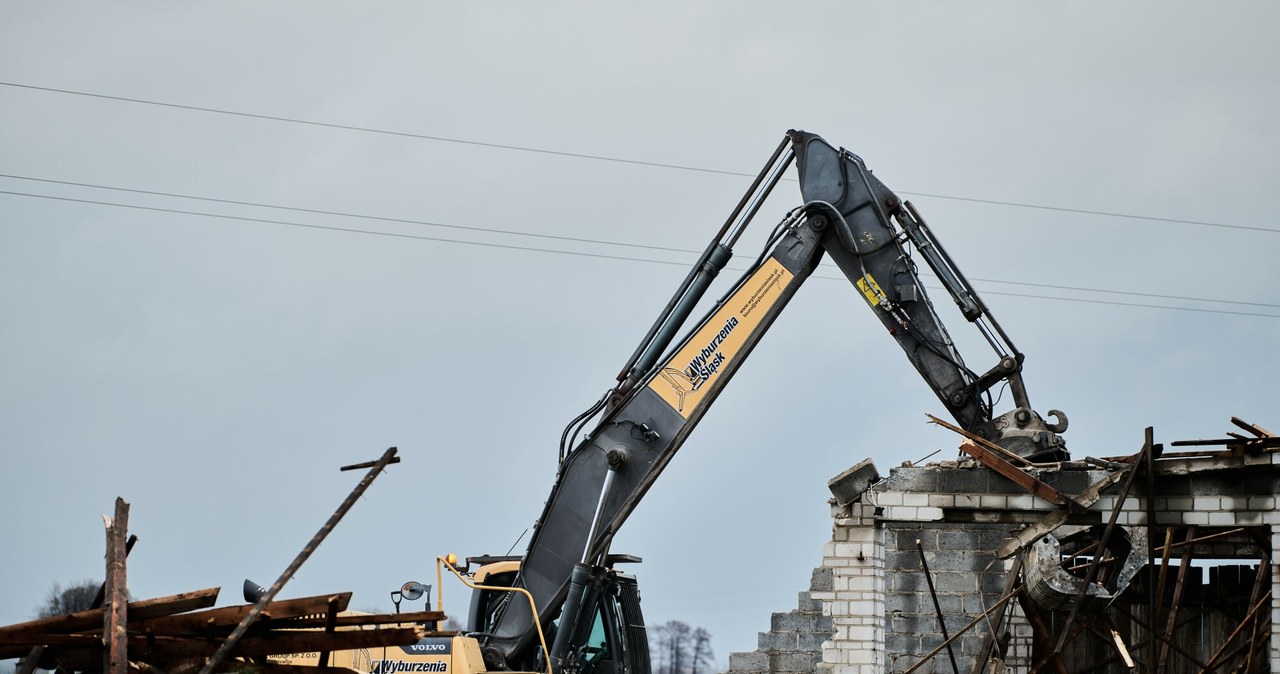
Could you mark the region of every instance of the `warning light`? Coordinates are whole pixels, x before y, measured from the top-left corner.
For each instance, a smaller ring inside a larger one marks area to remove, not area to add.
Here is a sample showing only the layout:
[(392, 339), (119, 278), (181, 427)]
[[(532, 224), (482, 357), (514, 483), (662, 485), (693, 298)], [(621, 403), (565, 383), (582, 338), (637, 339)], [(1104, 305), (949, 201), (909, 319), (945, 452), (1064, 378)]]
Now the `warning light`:
[(453, 553), (448, 553), (445, 558), (445, 561), (451, 566), (456, 566), (457, 562), (457, 556)]

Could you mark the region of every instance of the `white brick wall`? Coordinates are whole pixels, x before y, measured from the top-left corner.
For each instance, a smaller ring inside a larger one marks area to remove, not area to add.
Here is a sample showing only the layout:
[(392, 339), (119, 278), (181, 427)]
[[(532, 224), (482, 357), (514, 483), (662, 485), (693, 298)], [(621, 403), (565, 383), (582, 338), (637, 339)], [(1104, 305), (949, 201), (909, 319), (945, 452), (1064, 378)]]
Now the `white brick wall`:
[[(1280, 564), (1276, 564), (1273, 559), (1272, 568), (1272, 611), (1271, 624), (1272, 628), (1271, 639), (1271, 672), (1280, 674)], [(1271, 540), (1273, 553), (1280, 550), (1280, 525), (1273, 524), (1271, 528), (1272, 535)]]
[[(813, 597), (824, 601), (824, 614), (832, 618), (834, 629), (833, 639), (823, 644), (823, 671), (833, 674), (883, 674), (885, 670), (885, 641), (883, 624), (885, 583), (884, 548), (881, 531), (872, 518), (845, 518), (836, 520), (833, 532), (833, 542), (825, 546), (823, 565), (833, 570), (833, 592), (812, 592)], [(901, 503), (903, 494), (899, 492), (891, 499)], [(895, 506), (917, 510), (921, 506)]]

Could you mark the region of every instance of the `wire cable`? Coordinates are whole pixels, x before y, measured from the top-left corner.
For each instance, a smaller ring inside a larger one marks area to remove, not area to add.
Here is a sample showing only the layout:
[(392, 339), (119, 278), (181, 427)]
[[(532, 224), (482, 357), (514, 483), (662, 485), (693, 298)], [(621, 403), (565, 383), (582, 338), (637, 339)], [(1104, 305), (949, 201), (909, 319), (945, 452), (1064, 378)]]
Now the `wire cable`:
[[(516, 236), (672, 252), (686, 254), (699, 254), (698, 250), (643, 244), (509, 230), (346, 212), (197, 195), (28, 176), (16, 174), (0, 173), (1, 178), (139, 194), (272, 209), (394, 223), (419, 225)], [(1280, 309), (1280, 304), (1140, 292), (971, 277), (971, 280), (996, 284), (1024, 286), (1060, 290), (1146, 297), (1161, 299), (1253, 306)], [(814, 279), (843, 280), (839, 277), (814, 275)], [(770, 238), (772, 242), (779, 233), (775, 231)], [(922, 277), (932, 278), (932, 275), (922, 273)], [(373, 233), (362, 229), (358, 232)]]
[[(69, 197), (0, 190), (0, 194), (15, 196), (174, 214), (276, 225), (318, 230), (487, 247), (511, 250), (569, 255), (583, 257), (688, 267), (687, 261), (674, 261), (547, 248), (454, 239), (402, 233), (323, 225), (167, 208), (120, 203)], [(985, 294), (1108, 305), (1270, 318), (1280, 318), (1278, 314), (1272, 314), (1122, 302), (993, 291), (987, 290)], [(814, 276), (826, 280), (846, 280), (838, 277)], [(1199, 300), (1203, 301), (1228, 302), (1224, 300)], [(733, 271), (750, 271), (730, 268), (725, 269)], [(942, 289), (930, 286), (930, 290), (937, 291)]]
[[(457, 138), (311, 120), (160, 101), (1, 81), (0, 86), (147, 105), (233, 116), (433, 141), (608, 162), (739, 177), (754, 177), (754, 174), (679, 164), (638, 160), (588, 153), (581, 153)], [(1280, 229), (1196, 220), (1159, 217), (1100, 210), (1050, 206), (1011, 201), (966, 197), (933, 193), (898, 190), (901, 194), (924, 197), (1021, 208), (1027, 208), (1099, 216), (1280, 234)]]

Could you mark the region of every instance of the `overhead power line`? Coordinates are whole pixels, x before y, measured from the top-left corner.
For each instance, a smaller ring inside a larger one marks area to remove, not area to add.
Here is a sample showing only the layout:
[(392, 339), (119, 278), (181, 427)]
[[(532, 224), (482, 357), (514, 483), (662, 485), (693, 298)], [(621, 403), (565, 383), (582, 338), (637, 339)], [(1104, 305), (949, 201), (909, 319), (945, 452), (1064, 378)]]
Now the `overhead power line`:
[[(689, 165), (639, 160), (609, 156), (472, 140), (363, 126), (351, 125), (215, 108), (33, 85), (0, 81), (0, 85), (17, 88), (138, 104), (272, 121), (457, 144), (652, 167), (730, 176), (755, 177), (754, 173), (713, 169)], [(957, 201), (1117, 218), (1280, 234), (1280, 229), (1196, 220), (1171, 218), (1088, 209), (1055, 206), (931, 193), (896, 190), (902, 194)]]
[[(662, 251), (696, 255), (702, 251), (628, 242), (621, 242), (446, 223), (432, 221), (371, 215), (341, 211), (291, 206), (145, 189), (0, 173), (1, 178), (166, 197), (280, 210), (404, 224), (420, 225), (458, 230), (508, 235), (532, 238)], [(989, 283), (1043, 288), (1048, 289), (1176, 300), (1263, 307), (1280, 309), (1280, 304), (1265, 303), (1117, 290), (971, 277), (971, 280)], [(348, 231), (354, 233), (374, 233), (369, 230), (337, 228), (337, 231)], [(427, 239), (447, 242), (464, 243), (468, 242), (449, 239)], [(289, 224), (279, 221), (263, 220), (268, 224)], [(293, 223), (300, 227), (312, 226), (301, 223)], [(817, 277), (832, 280), (841, 280), (834, 277)], [(547, 253), (545, 249), (529, 249)], [(185, 214), (194, 212), (178, 211)]]
[[(543, 248), (419, 235), (323, 225), (177, 209), (59, 196), (0, 190), (0, 194), (15, 196), (138, 210), (267, 224), (319, 230), (487, 247), (520, 251), (548, 253), (686, 267), (688, 262), (642, 258), (549, 248)], [(983, 290), (984, 294), (1096, 304), (1271, 318), (1280, 318), (1280, 315), (1237, 311), (1109, 301), (1086, 298), (1074, 298)], [(1207, 302), (1236, 303), (1231, 301), (1182, 298)], [(840, 278), (817, 276), (825, 280), (845, 280)], [(1272, 306), (1280, 309), (1280, 305), (1257, 304), (1260, 306)], [(1087, 289), (1080, 289), (1095, 292), (1109, 292)], [(1040, 287), (1052, 287), (1041, 283)], [(934, 291), (941, 289), (931, 286)], [(458, 228), (467, 229), (464, 225)]]

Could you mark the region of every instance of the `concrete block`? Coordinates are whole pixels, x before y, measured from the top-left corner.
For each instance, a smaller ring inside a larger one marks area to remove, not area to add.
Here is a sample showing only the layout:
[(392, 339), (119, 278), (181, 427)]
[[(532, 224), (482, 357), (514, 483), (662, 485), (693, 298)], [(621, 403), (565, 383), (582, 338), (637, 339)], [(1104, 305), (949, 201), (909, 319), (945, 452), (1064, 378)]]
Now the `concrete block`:
[(809, 631), (814, 630), (815, 616), (803, 614), (795, 612), (788, 612), (786, 613), (773, 613), (771, 621), (771, 631), (779, 632), (788, 631), (794, 632)]
[(798, 649), (805, 651), (818, 651), (822, 649), (824, 644), (830, 639), (830, 635), (818, 633), (807, 633), (805, 634), (800, 634), (798, 638)]
[(758, 649), (769, 652), (792, 651), (798, 649), (798, 640), (799, 634), (796, 632), (760, 632), (758, 635)]
[(858, 501), (869, 487), (880, 480), (880, 475), (869, 457), (856, 464), (852, 467), (829, 480), (828, 487), (838, 504), (845, 505)]
[(955, 508), (979, 508), (981, 504), (980, 501), (980, 496), (975, 494), (956, 494), (954, 497)]
[(1196, 512), (1186, 512), (1182, 513), (1182, 519), (1184, 524), (1206, 526), (1209, 524), (1209, 513), (1205, 512)]
[(730, 653), (729, 660), (729, 670), (732, 672), (764, 672), (769, 670), (769, 661), (768, 654), (758, 651), (753, 652), (748, 652)]
[(989, 477), (990, 473), (987, 469), (955, 469), (939, 471), (937, 478), (937, 489), (932, 491), (938, 493), (965, 494), (980, 494), (988, 492)]
[(807, 673), (813, 671), (813, 667), (821, 659), (815, 654), (792, 652), (769, 654), (769, 669), (773, 672), (779, 673), (786, 672)]
[(810, 582), (810, 590), (816, 592), (828, 592), (833, 591), (834, 587), (833, 581), (834, 577), (834, 571), (829, 568), (820, 568), (813, 569)]
[(975, 574), (969, 573), (945, 572), (937, 572), (935, 576), (934, 583), (936, 590), (941, 593), (963, 593), (976, 591), (978, 586)]

